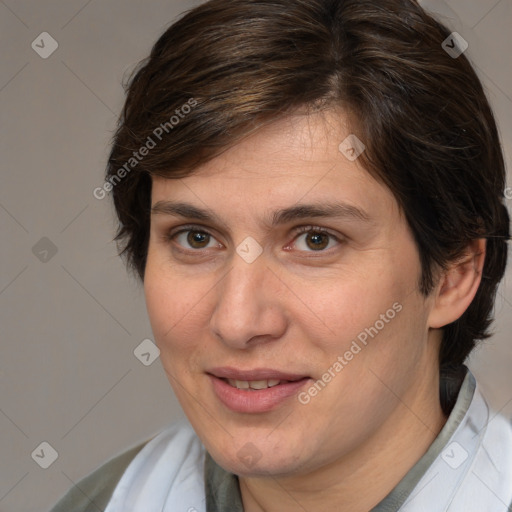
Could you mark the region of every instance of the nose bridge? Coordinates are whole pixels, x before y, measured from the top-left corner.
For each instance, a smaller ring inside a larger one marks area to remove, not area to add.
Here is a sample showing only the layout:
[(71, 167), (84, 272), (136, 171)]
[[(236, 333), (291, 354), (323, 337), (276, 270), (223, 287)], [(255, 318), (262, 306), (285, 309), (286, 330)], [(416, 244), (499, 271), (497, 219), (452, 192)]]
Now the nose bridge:
[(277, 281), (271, 270), (265, 257), (261, 255), (250, 263), (242, 257), (235, 254), (231, 268), (218, 285), (217, 289), (216, 304), (210, 322), (212, 331), (225, 343), (235, 348), (243, 348), (253, 338), (259, 335), (264, 336), (277, 336), (283, 324), (279, 319), (280, 314), (275, 302), (276, 294), (274, 290)]

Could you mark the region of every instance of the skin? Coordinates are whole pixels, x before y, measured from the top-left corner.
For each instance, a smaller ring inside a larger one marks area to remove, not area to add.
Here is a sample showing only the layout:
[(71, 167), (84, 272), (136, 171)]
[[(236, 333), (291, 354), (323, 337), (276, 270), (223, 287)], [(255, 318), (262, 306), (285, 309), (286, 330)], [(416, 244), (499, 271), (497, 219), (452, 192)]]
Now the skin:
[[(390, 190), (371, 177), (358, 161), (349, 161), (337, 147), (351, 133), (343, 112), (328, 111), (307, 116), (291, 116), (263, 128), (179, 181), (153, 178), (152, 205), (164, 200), (183, 201), (212, 209), (223, 221), (219, 224), (153, 213), (144, 285), (148, 313), (164, 369), (187, 416), (209, 453), (223, 468), (238, 475), (246, 512), (311, 510), (365, 512), (381, 501), (425, 452), (447, 421), (440, 408), (437, 358), (442, 326), (457, 319), (469, 305), (478, 287), (486, 247), (481, 242), (469, 247), (467, 256), (440, 278), (437, 287), (428, 298), (419, 293), (420, 259), (410, 229)], [(272, 411), (257, 414), (232, 412), (219, 401), (205, 372), (217, 365), (248, 369), (265, 367), (311, 376), (314, 383), (344, 354), (359, 333), (372, 326), (397, 302), (403, 309), (315, 396), (305, 406), (294, 396)], [(346, 218), (299, 219), (271, 229), (264, 221), (269, 212), (300, 203), (324, 203), (330, 200), (347, 202), (367, 212), (369, 222)], [(235, 250), (248, 235), (255, 239), (264, 251), (253, 263), (247, 263)], [(336, 236), (322, 238), (325, 247), (318, 251), (309, 234), (295, 232), (298, 225), (324, 228)], [(192, 246), (186, 232), (173, 237), (168, 232), (193, 223), (192, 235), (206, 231), (212, 235)], [(259, 458), (250, 468), (237, 453), (251, 442)]]

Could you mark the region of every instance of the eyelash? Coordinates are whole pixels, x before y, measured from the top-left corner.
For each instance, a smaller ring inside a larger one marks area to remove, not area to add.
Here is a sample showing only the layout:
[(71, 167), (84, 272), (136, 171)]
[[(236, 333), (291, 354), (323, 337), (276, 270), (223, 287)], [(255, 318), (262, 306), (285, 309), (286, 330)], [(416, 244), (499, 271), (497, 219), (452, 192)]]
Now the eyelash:
[[(179, 234), (194, 231), (215, 238), (215, 236), (201, 226), (195, 225), (187, 225), (182, 227), (176, 231), (170, 230), (165, 236), (165, 241), (172, 242)], [(304, 233), (312, 233), (329, 236), (341, 245), (342, 241), (340, 238), (324, 228), (310, 225), (311, 226), (302, 226), (295, 229), (295, 235), (294, 240)], [(199, 256), (201, 252), (205, 252), (205, 249), (185, 249), (181, 246), (177, 246), (179, 251), (187, 254), (191, 254), (195, 256)], [(323, 254), (329, 253), (331, 251), (330, 250), (308, 251), (301, 251), (303, 252), (307, 252)]]

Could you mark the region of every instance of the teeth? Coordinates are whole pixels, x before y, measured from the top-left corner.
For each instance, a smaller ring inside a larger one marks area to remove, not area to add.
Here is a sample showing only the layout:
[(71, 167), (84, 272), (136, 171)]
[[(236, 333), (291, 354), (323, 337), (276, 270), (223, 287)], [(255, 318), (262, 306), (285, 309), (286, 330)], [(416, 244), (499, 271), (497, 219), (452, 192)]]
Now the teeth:
[(267, 380), (260, 380), (258, 381), (249, 381), (249, 385), (251, 389), (256, 389), (256, 390), (260, 389), (264, 389), (268, 387), (267, 382)]
[(278, 385), (281, 381), (278, 379), (273, 379), (254, 381), (243, 381), (228, 379), (230, 385), (239, 389), (251, 389), (258, 390), (265, 389), (268, 387), (272, 387)]

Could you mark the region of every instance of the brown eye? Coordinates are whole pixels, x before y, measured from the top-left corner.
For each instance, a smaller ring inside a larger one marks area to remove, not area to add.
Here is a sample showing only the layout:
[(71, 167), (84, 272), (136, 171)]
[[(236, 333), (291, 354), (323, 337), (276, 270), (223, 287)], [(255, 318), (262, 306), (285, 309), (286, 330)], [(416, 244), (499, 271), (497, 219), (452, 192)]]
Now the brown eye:
[(213, 236), (205, 230), (191, 227), (187, 227), (173, 233), (169, 233), (167, 237), (169, 240), (176, 241), (177, 245), (186, 250), (195, 251), (199, 252), (202, 249), (215, 246), (218, 247), (220, 244), (211, 245), (215, 240)]
[(209, 234), (201, 231), (189, 230), (186, 238), (188, 243), (191, 247), (199, 249), (204, 248), (203, 244), (208, 242), (210, 238)]
[[(313, 248), (313, 250), (319, 250), (324, 249), (329, 243), (328, 237), (330, 236), (324, 233), (315, 232), (311, 232), (306, 234), (306, 242), (310, 248)], [(309, 243), (310, 240), (311, 246)]]
[[(294, 243), (297, 248), (306, 252), (323, 252), (328, 246), (330, 241), (334, 240), (339, 243), (339, 239), (331, 233), (320, 228), (310, 227), (299, 228), (299, 235)], [(304, 241), (302, 245), (297, 242), (301, 237)], [(306, 235), (303, 237), (300, 235)]]

